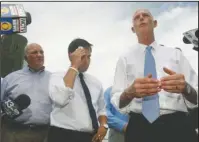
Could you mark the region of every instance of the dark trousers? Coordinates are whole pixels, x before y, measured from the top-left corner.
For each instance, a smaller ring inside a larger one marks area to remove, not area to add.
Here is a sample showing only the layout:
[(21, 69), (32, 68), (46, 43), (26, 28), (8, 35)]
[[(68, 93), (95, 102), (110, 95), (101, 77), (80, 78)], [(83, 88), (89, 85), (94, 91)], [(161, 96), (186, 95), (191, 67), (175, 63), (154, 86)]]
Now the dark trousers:
[(130, 113), (130, 117), (129, 124), (127, 128), (127, 131), (125, 135), (125, 142), (198, 142), (197, 137), (196, 131), (195, 130), (186, 114), (181, 112), (177, 112), (179, 113), (175, 113), (161, 116), (155, 122), (151, 124), (146, 120), (142, 114)]
[(92, 142), (92, 139), (94, 135), (90, 133), (84, 132), (75, 131), (61, 128), (56, 127), (52, 126), (51, 126), (49, 131), (48, 138), (48, 142)]
[(21, 125), (19, 124), (15, 125), (9, 124), (4, 121), (3, 120), (2, 125), (0, 131), (1, 135), (0, 136), (0, 142), (46, 142), (48, 131), (48, 126), (29, 127), (26, 125)]

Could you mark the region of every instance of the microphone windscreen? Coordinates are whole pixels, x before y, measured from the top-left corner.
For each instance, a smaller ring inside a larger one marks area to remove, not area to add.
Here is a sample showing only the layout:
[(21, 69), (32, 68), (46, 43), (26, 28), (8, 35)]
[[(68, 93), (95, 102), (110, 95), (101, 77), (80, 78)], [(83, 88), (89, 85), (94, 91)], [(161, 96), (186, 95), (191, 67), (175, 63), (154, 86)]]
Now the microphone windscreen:
[(32, 21), (31, 14), (28, 12), (26, 12), (26, 18), (27, 22), (26, 20), (27, 23), (26, 24), (28, 25), (32, 23)]
[(195, 33), (195, 35), (198, 39), (198, 28)]
[(191, 44), (191, 43), (184, 35), (183, 40), (183, 42), (186, 44)]
[(30, 97), (24, 94), (22, 94), (18, 96), (14, 101), (18, 106), (20, 110), (26, 109), (30, 104), (31, 102)]

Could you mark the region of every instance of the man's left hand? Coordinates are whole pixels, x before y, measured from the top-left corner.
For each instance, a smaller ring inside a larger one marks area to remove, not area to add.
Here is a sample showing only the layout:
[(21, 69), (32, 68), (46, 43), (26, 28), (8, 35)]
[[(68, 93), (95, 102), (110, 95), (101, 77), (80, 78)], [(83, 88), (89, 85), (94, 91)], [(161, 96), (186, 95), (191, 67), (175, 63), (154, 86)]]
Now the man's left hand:
[(106, 135), (107, 131), (107, 130), (104, 126), (100, 126), (98, 129), (97, 133), (95, 135), (92, 140), (92, 142), (102, 142), (102, 141)]
[(186, 83), (185, 78), (183, 74), (178, 74), (175, 72), (169, 69), (164, 67), (163, 69), (165, 73), (169, 74), (169, 76), (164, 76), (166, 77), (161, 78), (161, 88), (168, 92), (173, 93), (183, 93), (184, 89), (185, 89), (185, 85)]

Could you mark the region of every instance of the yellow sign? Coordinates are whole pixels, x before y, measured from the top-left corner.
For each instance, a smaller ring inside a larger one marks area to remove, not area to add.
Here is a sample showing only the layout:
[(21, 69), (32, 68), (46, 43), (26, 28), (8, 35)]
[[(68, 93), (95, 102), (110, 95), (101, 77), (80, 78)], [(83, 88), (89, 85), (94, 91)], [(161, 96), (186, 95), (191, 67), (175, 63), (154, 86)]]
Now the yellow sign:
[(2, 7), (1, 10), (1, 15), (3, 15), (9, 13), (9, 9), (6, 7)]
[(1, 31), (8, 31), (12, 29), (12, 27), (11, 23), (7, 22), (1, 22)]

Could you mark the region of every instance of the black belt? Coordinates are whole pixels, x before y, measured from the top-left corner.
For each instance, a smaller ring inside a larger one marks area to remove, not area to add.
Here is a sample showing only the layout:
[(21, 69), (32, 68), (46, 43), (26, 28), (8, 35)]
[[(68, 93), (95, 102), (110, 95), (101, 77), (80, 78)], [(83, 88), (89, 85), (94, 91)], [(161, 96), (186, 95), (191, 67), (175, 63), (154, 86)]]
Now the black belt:
[(43, 129), (41, 130), (45, 129), (48, 129), (49, 127), (50, 126), (46, 124), (42, 125), (44, 124), (25, 124), (21, 123), (11, 120), (4, 120), (6, 119), (2, 120), (3, 125), (7, 125), (5, 126), (10, 128), (17, 129), (31, 129), (38, 130)]
[(76, 133), (77, 135), (80, 134), (90, 135), (94, 136), (97, 132), (95, 130), (91, 132), (87, 132), (81, 131), (73, 130), (62, 128), (55, 126), (50, 126), (50, 130), (53, 131), (65, 132), (72, 133)]

